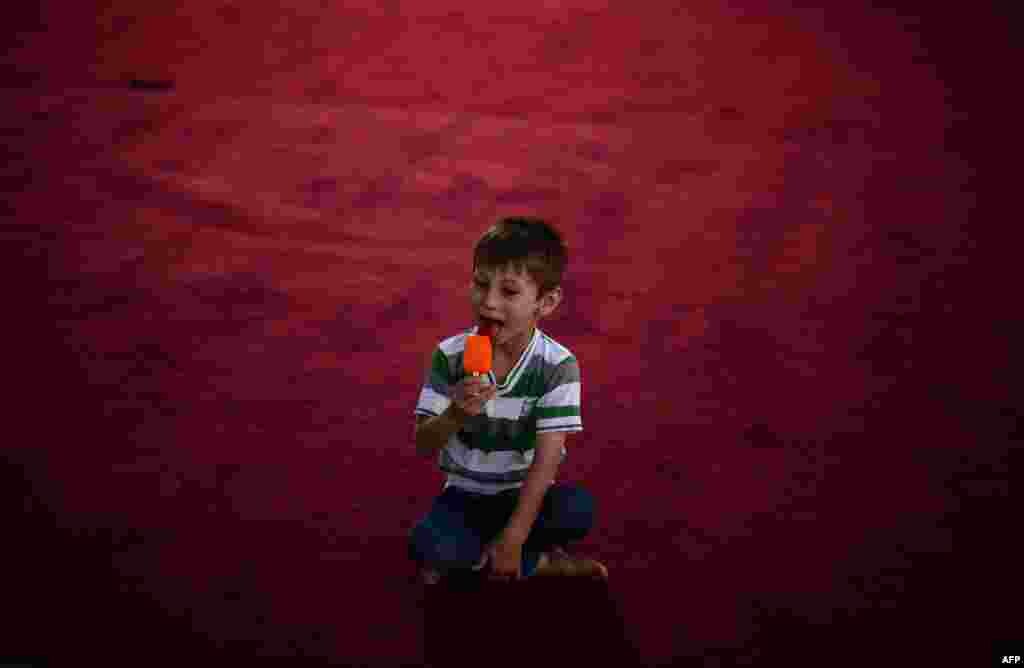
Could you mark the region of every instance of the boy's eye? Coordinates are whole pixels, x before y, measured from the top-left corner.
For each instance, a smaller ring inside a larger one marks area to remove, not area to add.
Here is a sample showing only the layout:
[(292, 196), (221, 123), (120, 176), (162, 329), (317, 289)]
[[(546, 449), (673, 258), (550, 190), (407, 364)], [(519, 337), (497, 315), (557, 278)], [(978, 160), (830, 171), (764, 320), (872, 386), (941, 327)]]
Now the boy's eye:
[[(517, 291), (513, 291), (505, 288), (504, 293), (508, 296), (514, 296), (520, 293)], [(481, 288), (485, 288), (488, 284), (486, 282), (478, 280), (474, 280), (475, 284)]]

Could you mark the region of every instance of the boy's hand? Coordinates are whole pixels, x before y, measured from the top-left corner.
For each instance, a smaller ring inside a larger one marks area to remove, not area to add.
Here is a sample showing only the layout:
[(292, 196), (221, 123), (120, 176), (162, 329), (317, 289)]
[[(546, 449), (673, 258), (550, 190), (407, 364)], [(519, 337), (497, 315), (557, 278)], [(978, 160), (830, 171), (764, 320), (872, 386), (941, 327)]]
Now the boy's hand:
[(490, 563), (490, 579), (505, 581), (522, 579), (521, 566), (523, 542), (504, 531), (493, 540), (485, 546), (481, 559), (473, 568), (478, 571)]
[(465, 377), (454, 386), (452, 402), (465, 416), (475, 416), (483, 412), (484, 405), (496, 395), (497, 391), (496, 386), (487, 384), (484, 377), (475, 377), (470, 375)]

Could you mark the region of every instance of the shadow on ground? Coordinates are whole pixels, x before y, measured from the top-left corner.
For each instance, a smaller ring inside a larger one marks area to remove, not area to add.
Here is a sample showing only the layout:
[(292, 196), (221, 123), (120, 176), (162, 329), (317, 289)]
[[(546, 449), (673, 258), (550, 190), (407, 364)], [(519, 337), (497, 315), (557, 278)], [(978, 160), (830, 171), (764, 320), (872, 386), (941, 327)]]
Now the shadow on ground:
[(635, 649), (627, 638), (619, 608), (609, 585), (598, 581), (556, 578), (530, 579), (515, 583), (497, 583), (472, 577), (423, 588), (422, 600), (424, 623), (424, 657), (427, 665), (452, 667), (469, 666), (578, 665), (582, 657), (600, 657), (606, 665), (637, 665)]

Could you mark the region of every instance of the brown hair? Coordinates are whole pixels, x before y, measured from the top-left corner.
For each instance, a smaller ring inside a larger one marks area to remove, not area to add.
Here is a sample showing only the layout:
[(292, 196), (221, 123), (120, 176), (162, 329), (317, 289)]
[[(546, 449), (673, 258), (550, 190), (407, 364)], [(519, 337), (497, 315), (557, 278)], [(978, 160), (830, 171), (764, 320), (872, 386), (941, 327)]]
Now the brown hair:
[(568, 252), (561, 234), (549, 223), (540, 218), (520, 217), (506, 217), (486, 231), (475, 246), (473, 260), (474, 271), (479, 267), (524, 269), (538, 285), (538, 298), (561, 285), (568, 260)]

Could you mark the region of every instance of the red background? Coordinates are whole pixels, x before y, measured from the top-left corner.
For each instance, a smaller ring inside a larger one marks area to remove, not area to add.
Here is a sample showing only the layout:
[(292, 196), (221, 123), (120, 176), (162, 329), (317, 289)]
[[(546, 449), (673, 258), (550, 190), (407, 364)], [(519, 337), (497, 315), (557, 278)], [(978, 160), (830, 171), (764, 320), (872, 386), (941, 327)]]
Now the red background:
[[(812, 666), (811, 639), (848, 658), (984, 656), (994, 638), (1019, 633), (1006, 609), (1021, 587), (1008, 550), (1010, 445), (1021, 437), (1008, 364), (1016, 271), (1003, 236), (1014, 219), (982, 216), (981, 162), (1000, 135), (1004, 22), (981, 3), (953, 11), (906, 3), (898, 10), (803, 6), (782, 2), (445, 2), (43, 3), (11, 21), (4, 61), (4, 264), (8, 436), (4, 441), (6, 619), (0, 656), (172, 663), (205, 657), (299, 656), (346, 665), (452, 664), (475, 620), (509, 616), (484, 665), (536, 644), (554, 624), (575, 660), (624, 651), (623, 665), (783, 660)], [(542, 328), (577, 353), (583, 373), (583, 433), (574, 437), (559, 479), (585, 484), (598, 498), (598, 526), (578, 549), (606, 561), (613, 576), (607, 589), (567, 584), (480, 595), (452, 592), (425, 599), (409, 578), (405, 536), (439, 490), (441, 475), (413, 454), (412, 413), (432, 346), (470, 324), (467, 292), (473, 243), (499, 216), (544, 215), (563, 230), (571, 252), (563, 306)]]

